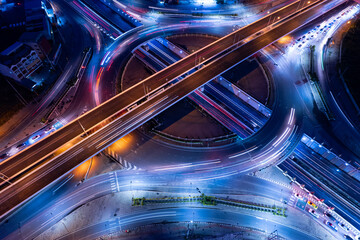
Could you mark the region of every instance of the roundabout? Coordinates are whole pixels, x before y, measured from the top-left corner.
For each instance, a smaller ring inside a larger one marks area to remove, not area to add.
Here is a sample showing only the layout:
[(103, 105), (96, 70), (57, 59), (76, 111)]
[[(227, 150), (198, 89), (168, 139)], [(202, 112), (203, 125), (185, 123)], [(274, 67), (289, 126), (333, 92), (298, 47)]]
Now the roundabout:
[[(351, 178), (356, 169), (348, 166), (351, 162), (341, 159), (323, 140), (335, 119), (325, 119), (326, 100), (321, 94), (321, 84), (314, 81), (314, 72), (321, 71), (321, 59), (315, 59), (316, 69), (312, 70), (313, 59), (321, 50), (314, 51), (315, 39), (328, 30), (343, 14), (342, 9), (354, 9), (339, 0), (262, 2), (249, 6), (206, 6), (197, 2), (192, 5), (161, 3), (148, 4), (141, 1), (80, 0), (70, 1), (55, 0), (57, 8), (69, 7), (76, 16), (72, 21), (79, 21), (91, 36), (90, 60), (82, 60), (79, 69), (85, 72), (84, 77), (80, 77), (75, 96), (58, 116), (65, 125), (8, 159), (13, 160), (40, 145), (37, 152), (23, 157), (24, 163), (38, 157), (19, 175), (7, 177), (10, 161), (6, 160), (0, 170), (3, 190), (8, 192), (1, 200), (2, 207), (13, 204), (10, 199), (32, 191), (30, 187), (46, 186), (27, 198), (25, 204), (15, 206), (17, 210), (4, 217), (0, 226), (0, 238), (7, 239), (268, 239), (337, 239), (348, 236), (353, 239), (359, 235), (357, 213), (355, 204), (350, 206), (344, 197), (349, 193), (355, 203), (359, 190)], [(319, 23), (328, 16), (332, 16), (328, 23)], [(53, 146), (53, 152), (46, 153)]]
[[(181, 171), (182, 165), (186, 165), (184, 171), (191, 175), (193, 171), (200, 172), (205, 160), (210, 166), (206, 166), (206, 173), (214, 172), (209, 178), (233, 175), (240, 173), (252, 172), (281, 161), (287, 157), (300, 139), (302, 134), (301, 130), (302, 120), (302, 104), (298, 99), (299, 95), (291, 94), (289, 90), (295, 86), (285, 80), (283, 76), (275, 77), (276, 70), (272, 75), (271, 88), (271, 103), (276, 105), (269, 119), (256, 133), (239, 141), (231, 140), (229, 144), (209, 148), (207, 142), (198, 148), (194, 146), (191, 141), (185, 144), (177, 144), (178, 141), (161, 141), (165, 136), (156, 136), (154, 141), (149, 135), (136, 149), (136, 153), (132, 152), (122, 158), (141, 169), (160, 171), (170, 171), (174, 168), (176, 172)], [(204, 32), (202, 24), (164, 26), (160, 32), (154, 28), (144, 29), (133, 35), (125, 35), (120, 44), (114, 43), (108, 51), (112, 53), (106, 61), (108, 65), (100, 66), (107, 71), (99, 71), (97, 75), (100, 89), (105, 93), (110, 92), (105, 89), (120, 89), (108, 84), (109, 79), (122, 79), (123, 74), (115, 74), (121, 72), (116, 69), (125, 69), (129, 58), (135, 61), (132, 52), (143, 44), (158, 37), (186, 34), (217, 34), (217, 28), (206, 30), (210, 32)], [(274, 67), (272, 60), (261, 53), (259, 59), (264, 63), (264, 67), (272, 71)], [(142, 74), (144, 78), (152, 72), (139, 70), (130, 73)], [(131, 86), (131, 80), (128, 76), (125, 81), (117, 85)], [(95, 98), (106, 100), (108, 96), (102, 95), (95, 91)], [(132, 133), (136, 139), (142, 139), (144, 133)], [(286, 98), (286, 104), (274, 104), (282, 101)], [(226, 31), (224, 26), (233, 26), (225, 22), (222, 31)], [(157, 151), (149, 154), (150, 149), (160, 149)], [(142, 78), (133, 77), (133, 81), (138, 81)], [(186, 134), (179, 137), (186, 140)], [(266, 96), (270, 94), (263, 93), (259, 95)], [(268, 97), (263, 97), (265, 104)], [(176, 133), (168, 135), (176, 137)], [(128, 45), (124, 48), (124, 42)], [(113, 85), (116, 81), (111, 81)], [(229, 72), (230, 76), (234, 74)], [(171, 155), (171, 158), (165, 157)], [(198, 161), (200, 166), (196, 165)]]

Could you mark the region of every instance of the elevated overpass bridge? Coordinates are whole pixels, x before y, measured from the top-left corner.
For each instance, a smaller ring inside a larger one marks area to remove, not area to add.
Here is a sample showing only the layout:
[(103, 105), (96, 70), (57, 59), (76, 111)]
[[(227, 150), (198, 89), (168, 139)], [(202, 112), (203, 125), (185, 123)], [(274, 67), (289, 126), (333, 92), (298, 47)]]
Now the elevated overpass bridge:
[[(17, 207), (43, 189), (90, 157), (96, 154), (118, 139), (161, 112), (213, 78), (221, 74), (234, 65), (242, 61), (273, 42), (307, 23), (326, 12), (341, 4), (343, 0), (321, 0), (313, 2), (299, 0), (267, 16), (218, 40), (146, 79), (93, 109), (37, 143), (1, 163), (0, 170), (2, 177), (0, 183), (1, 190), (0, 195), (0, 215), (2, 220)], [(98, 129), (56, 157), (52, 157), (54, 152), (68, 142), (94, 129)], [(276, 155), (276, 158), (286, 157), (291, 152)], [(200, 69), (187, 76), (187, 72), (195, 68)], [(252, 170), (255, 166), (249, 165), (246, 170)]]

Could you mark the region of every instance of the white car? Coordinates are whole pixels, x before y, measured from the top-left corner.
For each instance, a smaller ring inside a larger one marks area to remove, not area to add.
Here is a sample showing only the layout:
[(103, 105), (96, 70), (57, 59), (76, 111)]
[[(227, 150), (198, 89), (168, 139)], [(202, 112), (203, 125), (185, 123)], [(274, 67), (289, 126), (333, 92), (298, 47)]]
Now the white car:
[(40, 138), (40, 135), (36, 135), (30, 139), (33, 141), (35, 141)]
[(303, 200), (304, 197), (298, 193), (297, 194), (296, 192), (295, 197), (301, 200)]
[(45, 133), (49, 133), (55, 131), (55, 129), (52, 125), (50, 128), (49, 126), (46, 130), (45, 128)]

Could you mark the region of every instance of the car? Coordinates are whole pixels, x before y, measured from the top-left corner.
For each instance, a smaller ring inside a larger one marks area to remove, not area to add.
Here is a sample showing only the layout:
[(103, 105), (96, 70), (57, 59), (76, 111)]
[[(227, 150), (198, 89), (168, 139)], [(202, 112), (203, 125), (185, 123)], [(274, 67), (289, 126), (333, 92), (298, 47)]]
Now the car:
[(319, 214), (316, 213), (314, 209), (309, 209), (308, 211), (310, 214), (316, 218), (319, 218)]
[(343, 223), (338, 223), (338, 226), (341, 227), (344, 231), (348, 232), (350, 229)]
[(304, 198), (303, 196), (298, 193), (297, 194), (296, 192), (295, 197), (301, 200)]
[(333, 229), (335, 231), (337, 231), (337, 227), (332, 223), (328, 221), (325, 222), (326, 224), (327, 225)]
[(22, 143), (16, 146), (18, 147), (15, 148), (19, 149), (25, 146), (27, 144), (24, 143)]
[(353, 238), (348, 235), (344, 235), (344, 238), (347, 240), (355, 240)]
[(309, 200), (308, 200), (307, 204), (309, 204), (312, 208), (317, 209), (318, 207), (316, 204)]
[(298, 45), (299, 49), (302, 45), (300, 44)]
[(49, 127), (45, 129), (45, 133), (49, 133), (54, 131), (56, 129), (52, 126), (50, 127)]
[(330, 213), (326, 212), (325, 211), (324, 216), (325, 216), (329, 218), (331, 220), (335, 222), (336, 222), (336, 220)]
[(4, 159), (9, 155), (6, 153), (0, 155), (0, 160)]
[(31, 140), (34, 141), (40, 138), (40, 135), (36, 135), (32, 137)]

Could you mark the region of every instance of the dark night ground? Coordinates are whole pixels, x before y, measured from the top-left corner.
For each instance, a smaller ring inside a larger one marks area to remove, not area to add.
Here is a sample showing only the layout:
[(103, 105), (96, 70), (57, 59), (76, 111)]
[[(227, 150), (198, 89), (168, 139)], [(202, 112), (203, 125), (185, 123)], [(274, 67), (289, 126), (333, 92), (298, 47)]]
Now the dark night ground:
[(360, 20), (357, 20), (353, 27), (349, 31), (343, 41), (342, 48), (342, 52), (340, 69), (343, 74), (346, 83), (358, 106), (360, 106), (360, 44), (359, 46), (360, 40)]
[[(13, 89), (5, 79), (1, 76), (0, 79), (0, 126), (9, 120), (17, 111), (23, 107), (21, 103), (18, 99)], [(17, 85), (16, 83), (12, 82), (13, 85), (25, 99), (29, 99), (30, 92), (23, 88)]]

